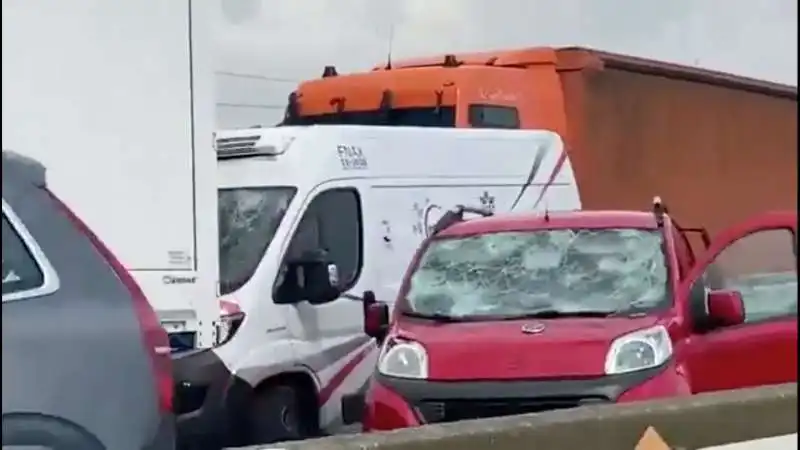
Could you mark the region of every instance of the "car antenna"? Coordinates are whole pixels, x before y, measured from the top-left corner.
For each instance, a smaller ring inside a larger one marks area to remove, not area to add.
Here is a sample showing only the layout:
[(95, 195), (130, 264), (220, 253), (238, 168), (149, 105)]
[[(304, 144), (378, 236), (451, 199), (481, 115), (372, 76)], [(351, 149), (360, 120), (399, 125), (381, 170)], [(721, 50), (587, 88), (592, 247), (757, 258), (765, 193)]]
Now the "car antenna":
[(393, 50), (394, 32), (394, 23), (393, 19), (390, 23), (389, 30), (388, 42), (387, 61), (385, 68), (387, 70), (392, 70), (392, 54)]
[(668, 210), (666, 206), (663, 202), (660, 196), (655, 196), (653, 199), (653, 212), (655, 216), (658, 227), (662, 227), (664, 223), (664, 215), (668, 214)]

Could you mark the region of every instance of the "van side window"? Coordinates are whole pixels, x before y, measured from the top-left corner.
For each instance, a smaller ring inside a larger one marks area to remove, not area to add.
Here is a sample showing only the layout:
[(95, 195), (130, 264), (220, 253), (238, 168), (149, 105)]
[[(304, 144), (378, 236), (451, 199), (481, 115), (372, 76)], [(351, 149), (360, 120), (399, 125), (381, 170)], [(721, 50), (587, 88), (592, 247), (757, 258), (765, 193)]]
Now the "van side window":
[(25, 243), (8, 220), (4, 213), (2, 219), (2, 296), (33, 290), (42, 287), (45, 281), (43, 271), (29, 250)]
[(350, 188), (337, 188), (320, 193), (312, 201), (300, 222), (287, 252), (286, 259), (296, 258), (309, 251), (325, 249), (332, 261), (337, 265), (342, 285), (345, 290), (355, 285), (361, 270), (362, 260), (362, 227), (360, 198), (357, 190)]
[(517, 108), (513, 107), (494, 105), (486, 105), (474, 104), (469, 106), (468, 115), (469, 125), (474, 128), (518, 129), (520, 128), (520, 122)]
[(749, 323), (780, 317), (797, 315), (798, 291), (797, 262), (795, 254), (795, 237), (790, 229), (773, 229), (755, 232), (737, 240), (719, 254), (713, 264), (709, 266), (705, 275), (717, 278), (720, 285), (712, 288), (736, 290), (740, 292), (745, 308), (745, 321)]

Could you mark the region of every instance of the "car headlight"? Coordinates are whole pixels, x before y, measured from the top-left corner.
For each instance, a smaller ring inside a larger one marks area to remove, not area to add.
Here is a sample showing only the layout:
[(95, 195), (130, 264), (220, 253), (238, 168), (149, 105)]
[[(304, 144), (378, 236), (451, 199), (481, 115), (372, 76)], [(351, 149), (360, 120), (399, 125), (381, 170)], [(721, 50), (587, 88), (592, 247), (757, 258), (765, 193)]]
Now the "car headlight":
[(378, 370), (381, 374), (392, 377), (402, 378), (425, 379), (428, 377), (428, 357), (425, 348), (418, 342), (387, 339), (382, 349), (378, 364)]
[(620, 374), (642, 370), (659, 366), (665, 363), (672, 355), (672, 341), (665, 327), (660, 325), (637, 331), (618, 337), (611, 345), (606, 357), (605, 366), (605, 374)]

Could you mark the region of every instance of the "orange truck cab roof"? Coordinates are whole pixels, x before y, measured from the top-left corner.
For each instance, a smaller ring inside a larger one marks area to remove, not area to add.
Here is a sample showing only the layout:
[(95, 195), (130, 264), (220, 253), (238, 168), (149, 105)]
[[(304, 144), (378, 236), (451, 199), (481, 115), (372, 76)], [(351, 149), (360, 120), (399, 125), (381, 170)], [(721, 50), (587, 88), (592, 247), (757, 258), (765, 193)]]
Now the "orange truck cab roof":
[(326, 67), (321, 78), (302, 82), (291, 96), (287, 113), (287, 124), (337, 124), (504, 128), (544, 128), (559, 132), (565, 130), (564, 103), (568, 100), (566, 90), (570, 89), (563, 77), (567, 73), (613, 69), (731, 87), (739, 89), (796, 96), (796, 88), (690, 67), (582, 48), (533, 47), (524, 49), (445, 55), (403, 60), (375, 67), (371, 71), (351, 74), (338, 74), (333, 66)]
[[(478, 53), (404, 60), (377, 67), (368, 72), (340, 75), (331, 67), (326, 68), (322, 78), (301, 83), (295, 93), (297, 101), (295, 123), (334, 123), (454, 127), (479, 125), (460, 119), (470, 114), (469, 105), (480, 104), (496, 107), (493, 114), (500, 120), (490, 128), (526, 128), (515, 110), (528, 99), (519, 92), (519, 87), (541, 86), (540, 93), (554, 88), (555, 73), (552, 69), (557, 62), (556, 50), (548, 48), (535, 48), (515, 51)], [(540, 77), (528, 70), (518, 70), (544, 66), (549, 68)]]

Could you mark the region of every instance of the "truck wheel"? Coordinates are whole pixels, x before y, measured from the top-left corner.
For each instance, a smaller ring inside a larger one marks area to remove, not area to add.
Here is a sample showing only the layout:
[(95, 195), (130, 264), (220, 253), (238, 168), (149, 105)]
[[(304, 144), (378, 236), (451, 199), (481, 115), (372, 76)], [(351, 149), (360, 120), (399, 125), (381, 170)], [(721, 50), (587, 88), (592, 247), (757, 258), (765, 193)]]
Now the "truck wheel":
[(311, 436), (307, 432), (309, 427), (304, 422), (303, 418), (307, 416), (302, 409), (303, 405), (297, 391), (292, 386), (284, 385), (278, 385), (265, 389), (257, 394), (252, 404), (250, 420), (250, 429), (251, 441), (253, 445), (287, 441), (301, 440)]

